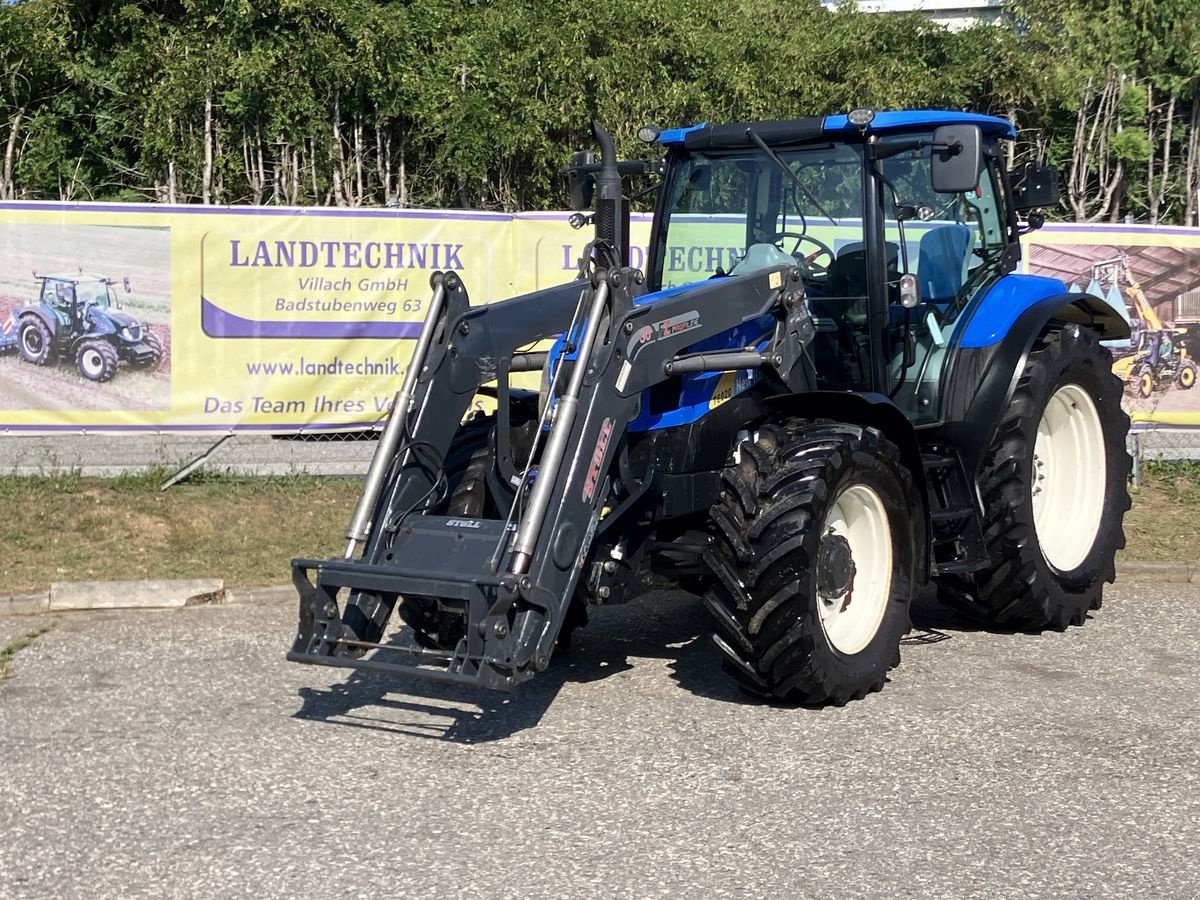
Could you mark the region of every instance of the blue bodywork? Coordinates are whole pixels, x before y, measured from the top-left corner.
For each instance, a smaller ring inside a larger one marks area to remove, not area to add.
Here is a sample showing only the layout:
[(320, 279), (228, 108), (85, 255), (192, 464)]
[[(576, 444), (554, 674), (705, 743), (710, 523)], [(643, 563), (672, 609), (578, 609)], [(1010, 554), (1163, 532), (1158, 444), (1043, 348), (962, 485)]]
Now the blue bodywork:
[(1066, 293), (1067, 289), (1063, 282), (1052, 278), (1030, 275), (1010, 274), (1001, 278), (963, 314), (967, 317), (960, 344), (961, 348), (980, 348), (990, 346), (1002, 340), (1022, 313), (1040, 300)]

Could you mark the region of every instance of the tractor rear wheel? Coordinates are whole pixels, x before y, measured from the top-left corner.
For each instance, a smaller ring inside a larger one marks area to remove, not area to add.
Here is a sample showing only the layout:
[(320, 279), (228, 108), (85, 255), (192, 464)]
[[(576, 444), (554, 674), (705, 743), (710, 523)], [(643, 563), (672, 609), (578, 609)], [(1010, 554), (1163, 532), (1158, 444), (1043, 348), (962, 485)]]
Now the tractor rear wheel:
[(1130, 506), (1127, 484), (1131, 463), (1125, 444), (1130, 421), (1121, 408), (1121, 383), (1111, 370), (1111, 356), (1091, 330), (1070, 325), (1049, 327), (1035, 343), (976, 479), (984, 508), (984, 535), (990, 560), (988, 569), (966, 576), (945, 576), (939, 579), (940, 595), (949, 605), (999, 624), (1023, 630), (1059, 629), (1084, 622), (1089, 609), (1100, 608), (1103, 583), (1115, 580), (1114, 555), (1125, 543), (1121, 519)]
[(901, 638), (910, 628), (908, 607), (915, 593), (917, 552), (923, 527), (911, 475), (901, 462), (898, 448), (875, 429), (840, 423), (791, 421), (762, 427), (755, 440), (742, 443), (738, 461), (723, 472), (724, 490), (710, 513), (716, 543), (706, 558), (715, 578), (704, 599), (719, 627), (714, 639), (725, 658), (726, 667), (747, 689), (774, 699), (811, 704), (843, 704), (882, 687), (888, 671), (899, 663)]
[(90, 340), (82, 343), (78, 348), (76, 355), (76, 361), (79, 372), (85, 378), (92, 381), (101, 383), (110, 381), (115, 375), (119, 364), (117, 351), (107, 341), (99, 340)]
[(42, 366), (53, 363), (53, 338), (47, 325), (35, 315), (28, 315), (20, 321), (19, 330), (19, 346), (21, 355), (24, 360), (32, 364)]
[(1177, 377), (1177, 383), (1180, 388), (1185, 389), (1190, 389), (1195, 385), (1197, 377), (1197, 366), (1189, 361), (1182, 364)]

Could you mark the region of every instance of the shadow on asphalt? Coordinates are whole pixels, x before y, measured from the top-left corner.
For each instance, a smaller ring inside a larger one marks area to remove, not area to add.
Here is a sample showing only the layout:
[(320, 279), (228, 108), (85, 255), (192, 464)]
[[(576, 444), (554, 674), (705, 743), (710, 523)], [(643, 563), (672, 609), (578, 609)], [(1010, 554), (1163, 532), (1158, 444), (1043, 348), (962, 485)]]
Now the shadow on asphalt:
[[(679, 591), (657, 593), (653, 600), (591, 610), (589, 625), (575, 633), (571, 650), (556, 655), (547, 671), (507, 693), (391, 677), (375, 673), (353, 672), (345, 681), (323, 689), (303, 688), (298, 692), (303, 703), (295, 718), (467, 744), (502, 740), (538, 724), (564, 685), (596, 682), (633, 669), (631, 659), (665, 659), (673, 678), (681, 688), (708, 699), (737, 704), (762, 704), (763, 700), (743, 692), (721, 668), (718, 651), (710, 644), (711, 620), (698, 597)], [(952, 639), (955, 632), (978, 631), (981, 627), (939, 604), (929, 592), (912, 605), (913, 631), (902, 640), (905, 646), (936, 644)]]

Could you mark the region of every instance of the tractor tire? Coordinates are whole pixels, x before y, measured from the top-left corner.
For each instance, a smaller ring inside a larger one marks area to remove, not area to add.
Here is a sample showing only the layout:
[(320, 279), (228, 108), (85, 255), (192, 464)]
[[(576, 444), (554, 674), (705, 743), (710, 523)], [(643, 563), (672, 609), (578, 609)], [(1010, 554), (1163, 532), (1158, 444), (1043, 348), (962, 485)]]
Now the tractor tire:
[(1130, 421), (1121, 408), (1122, 385), (1111, 369), (1111, 357), (1093, 332), (1075, 325), (1053, 326), (1045, 330), (1033, 347), (976, 478), (984, 509), (983, 533), (991, 564), (981, 572), (938, 578), (941, 600), (969, 615), (1018, 630), (1064, 629), (1084, 622), (1089, 610), (1101, 607), (1103, 583), (1115, 579), (1114, 555), (1125, 543), (1121, 520), (1131, 505), (1127, 485), (1131, 464), (1125, 443)]
[(1188, 362), (1182, 365), (1177, 376), (1177, 385), (1182, 389), (1190, 389), (1195, 385), (1197, 377), (1197, 368), (1195, 364)]
[(119, 361), (116, 349), (105, 340), (88, 340), (79, 345), (76, 354), (76, 362), (78, 370), (83, 377), (91, 381), (102, 383), (111, 381), (117, 372)]
[(28, 315), (20, 321), (18, 332), (20, 354), (26, 362), (40, 366), (45, 366), (54, 362), (53, 346), (53, 337), (47, 325), (35, 315)]
[(1136, 395), (1144, 400), (1150, 398), (1156, 386), (1156, 380), (1153, 368), (1148, 365), (1143, 365), (1134, 373), (1134, 382), (1136, 386)]
[(160, 339), (147, 329), (143, 337), (144, 342), (150, 347), (153, 353), (152, 357), (147, 361), (138, 367), (148, 369), (152, 369), (158, 365), (164, 354), (164, 348)]
[(840, 705), (882, 688), (888, 671), (900, 662), (900, 640), (910, 627), (909, 606), (917, 590), (917, 558), (924, 527), (911, 473), (903, 466), (898, 449), (877, 430), (848, 424), (792, 420), (762, 428), (754, 441), (741, 444), (739, 461), (723, 472), (724, 491), (710, 513), (716, 541), (706, 559), (715, 577), (703, 600), (718, 624), (714, 640), (723, 654), (726, 669), (749, 691), (785, 702)]

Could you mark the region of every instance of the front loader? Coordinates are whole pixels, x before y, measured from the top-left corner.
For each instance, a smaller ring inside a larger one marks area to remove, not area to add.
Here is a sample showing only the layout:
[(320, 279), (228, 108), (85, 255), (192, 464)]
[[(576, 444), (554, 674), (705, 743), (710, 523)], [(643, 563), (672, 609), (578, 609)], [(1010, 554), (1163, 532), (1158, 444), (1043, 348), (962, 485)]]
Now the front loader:
[[(575, 281), (501, 302), (473, 307), (457, 274), (435, 273), (427, 316), (370, 467), (341, 558), (293, 561), (301, 618), (289, 660), (508, 689), (544, 670), (593, 605), (627, 601), (642, 592), (648, 570), (701, 594), (714, 619), (714, 642), (727, 670), (752, 692), (788, 701), (840, 704), (880, 688), (898, 659), (912, 598), (933, 579), (943, 598), (968, 614), (1023, 629), (1066, 628), (1099, 606), (1128, 505), (1121, 389), (1099, 340), (1128, 334), (1122, 317), (1096, 297), (1069, 293), (1059, 281), (1013, 274), (1020, 256), (1018, 212), (1054, 202), (1053, 173), (1039, 166), (1010, 177), (1000, 144), (1016, 135), (1007, 120), (965, 113), (856, 111), (844, 116), (642, 132), (662, 149), (661, 159), (618, 162), (605, 129), (594, 126), (602, 157), (577, 153), (568, 170), (577, 213), (574, 224), (595, 226)], [(646, 271), (631, 267), (625, 177), (660, 177)], [(495, 398), (495, 415), (468, 414), (479, 394)], [(540, 390), (517, 388), (512, 375), (537, 371)]]

